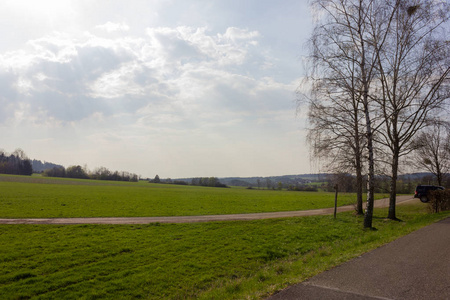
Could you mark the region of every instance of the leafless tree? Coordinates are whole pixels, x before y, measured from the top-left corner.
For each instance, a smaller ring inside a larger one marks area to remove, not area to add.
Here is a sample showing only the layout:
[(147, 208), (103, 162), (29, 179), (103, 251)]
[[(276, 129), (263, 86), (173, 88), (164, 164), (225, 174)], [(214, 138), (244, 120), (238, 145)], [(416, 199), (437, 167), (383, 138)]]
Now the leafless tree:
[[(311, 89), (309, 105), (308, 118), (311, 126), (307, 136), (308, 141), (311, 146), (313, 156), (320, 159), (324, 162), (327, 171), (333, 173), (350, 173), (356, 175), (356, 181), (357, 201), (356, 210), (358, 214), (363, 214), (362, 200), (363, 186), (363, 162), (362, 158), (365, 139), (361, 98), (361, 94), (356, 86), (357, 82), (357, 72), (354, 60), (338, 60), (334, 61), (326, 59), (331, 53), (326, 53), (325, 49), (313, 49), (320, 45), (317, 40), (322, 35), (315, 35), (312, 41), (314, 62), (324, 64), (322, 72), (329, 72), (328, 76), (320, 76), (316, 78), (310, 77)], [(324, 26), (319, 30), (325, 30)], [(316, 72), (315, 76), (320, 75)]]
[[(413, 149), (413, 137), (422, 129), (427, 126), (435, 111), (441, 107), (450, 95), (449, 83), (450, 63), (449, 41), (445, 40), (448, 36), (449, 2), (437, 0), (393, 0), (389, 1), (375, 0), (315, 0), (311, 4), (318, 20), (311, 39), (312, 50), (310, 56), (312, 63), (308, 79), (311, 89), (309, 100), (309, 118), (311, 126), (308, 137), (316, 155), (338, 157), (332, 160), (339, 165), (348, 160), (348, 153), (355, 163), (358, 158), (367, 156), (368, 180), (368, 196), (364, 227), (371, 227), (373, 210), (373, 196), (375, 159), (374, 154), (374, 143), (389, 156), (388, 162), (391, 173), (389, 219), (396, 219), (396, 184), (400, 158), (409, 154)], [(357, 145), (365, 145), (366, 153), (355, 151)], [(376, 141), (374, 137), (374, 128), (378, 128)], [(382, 119), (378, 124), (373, 123), (378, 117)], [(364, 132), (364, 139), (360, 138)]]
[[(379, 90), (373, 94), (379, 106), (384, 121), (378, 140), (390, 154), (389, 164), (390, 168), (390, 201), (388, 218), (396, 220), (396, 186), (400, 158), (410, 153), (413, 149), (413, 137), (428, 124), (433, 113), (440, 108), (449, 97), (450, 93), (448, 77), (450, 70), (448, 34), (445, 34), (445, 24), (449, 18), (449, 3), (437, 0), (400, 0), (395, 1), (386, 1), (384, 5), (384, 14), (391, 15), (390, 26), (385, 27), (386, 18), (382, 14), (369, 17), (370, 26), (374, 32), (372, 41), (378, 61), (377, 74), (378, 83), (371, 86)], [(377, 34), (381, 26), (386, 31), (384, 35)]]
[(421, 132), (415, 140), (416, 152), (415, 150), (414, 160), (417, 166), (430, 172), (435, 175), (438, 185), (442, 186), (445, 178), (447, 177), (450, 171), (450, 123), (437, 122), (432, 126)]
[[(316, 154), (332, 154), (345, 159), (345, 154), (350, 154), (353, 158), (356, 173), (362, 172), (363, 152), (367, 159), (367, 203), (364, 221), (364, 227), (368, 228), (372, 227), (375, 167), (373, 137), (374, 137), (373, 110), (374, 88), (372, 87), (378, 66), (379, 48), (373, 47), (374, 40), (380, 41), (379, 46), (383, 47), (383, 41), (386, 37), (392, 16), (387, 14), (383, 6), (384, 1), (342, 0), (317, 0), (312, 2), (312, 8), (318, 20), (311, 38), (312, 49), (310, 57), (312, 64), (308, 78), (311, 86), (311, 94), (309, 98), (309, 118), (311, 126), (309, 138)], [(370, 25), (374, 19), (384, 20), (377, 29)]]

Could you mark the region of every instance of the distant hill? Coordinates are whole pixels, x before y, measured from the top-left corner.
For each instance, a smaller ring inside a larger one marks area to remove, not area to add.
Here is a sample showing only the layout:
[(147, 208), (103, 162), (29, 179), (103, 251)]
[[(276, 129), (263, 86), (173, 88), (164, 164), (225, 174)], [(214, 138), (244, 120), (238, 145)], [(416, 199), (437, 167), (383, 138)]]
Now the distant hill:
[[(314, 174), (286, 175), (280, 176), (258, 177), (227, 177), (219, 178), (220, 182), (229, 186), (258, 187), (258, 179), (260, 187), (266, 187), (268, 184), (272, 186), (276, 186), (280, 181), (284, 186), (291, 185), (302, 185), (313, 182), (323, 182), (328, 181), (331, 174), (321, 173)], [(410, 181), (416, 182), (421, 180), (427, 177), (433, 178), (432, 174), (423, 172), (424, 173), (416, 173), (399, 175), (399, 180)], [(179, 178), (175, 180), (186, 181), (189, 185), (193, 178)], [(389, 178), (386, 176), (377, 176), (378, 179)]]
[(326, 174), (303, 174), (299, 175), (287, 175), (279, 176), (257, 177), (233, 177), (219, 178), (222, 183), (233, 186), (258, 186), (258, 179), (261, 186), (266, 186), (268, 182), (273, 185), (280, 182), (284, 185), (293, 185), (304, 184), (312, 182), (323, 181), (325, 178)]
[(435, 176), (431, 173), (421, 172), (423, 173), (414, 173), (399, 175), (399, 179), (406, 180), (417, 180), (424, 179), (422, 178), (429, 176), (427, 177), (431, 177)]
[[(326, 174), (303, 174), (299, 175), (286, 175), (280, 176), (258, 177), (227, 177), (219, 178), (220, 182), (229, 186), (242, 186), (249, 187), (247, 186), (258, 187), (258, 180), (261, 187), (267, 186), (267, 183), (274, 185), (280, 182), (284, 185), (293, 185), (310, 183), (311, 182), (324, 181), (326, 177)], [(176, 180), (184, 181), (190, 184), (193, 178), (179, 178)]]
[(33, 159), (31, 162), (32, 166), (33, 172), (38, 173), (40, 173), (44, 171), (44, 170), (51, 169), (55, 167), (62, 167), (64, 166), (52, 163)]

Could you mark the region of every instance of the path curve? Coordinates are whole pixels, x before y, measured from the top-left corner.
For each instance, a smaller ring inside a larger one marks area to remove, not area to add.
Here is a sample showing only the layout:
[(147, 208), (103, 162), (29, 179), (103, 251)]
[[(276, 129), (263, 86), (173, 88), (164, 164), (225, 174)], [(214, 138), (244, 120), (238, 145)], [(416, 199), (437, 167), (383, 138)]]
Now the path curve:
[[(192, 216), (149, 217), (111, 217), (95, 218), (58, 218), (6, 219), (0, 219), (0, 224), (54, 224), (59, 225), (82, 224), (139, 224), (162, 223), (193, 223), (200, 222), (223, 221), (253, 220), (264, 219), (294, 217), (321, 215), (329, 215), (334, 213), (334, 208), (297, 211), (291, 211), (239, 214), (212, 215)], [(409, 196), (397, 196), (397, 204), (409, 203), (413, 201), (420, 201)], [(389, 203), (389, 198), (374, 201), (374, 206), (378, 208), (388, 207)], [(352, 211), (355, 207), (352, 205), (342, 206), (337, 208), (338, 212)]]

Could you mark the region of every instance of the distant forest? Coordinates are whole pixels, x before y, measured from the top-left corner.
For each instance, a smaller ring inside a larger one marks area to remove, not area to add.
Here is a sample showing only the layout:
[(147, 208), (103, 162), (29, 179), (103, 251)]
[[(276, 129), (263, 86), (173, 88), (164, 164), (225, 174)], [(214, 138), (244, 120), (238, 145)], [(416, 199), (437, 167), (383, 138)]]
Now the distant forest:
[[(290, 175), (266, 177), (232, 177), (222, 178), (210, 177), (182, 178), (174, 180), (168, 179), (160, 179), (158, 175), (152, 180), (147, 179), (149, 182), (178, 184), (217, 187), (239, 186), (251, 188), (277, 190), (304, 191), (334, 191), (334, 187), (337, 183), (340, 192), (356, 192), (356, 179), (354, 175), (348, 174), (323, 174), (316, 174)], [(70, 166), (66, 169), (64, 166), (48, 162), (43, 162), (39, 160), (30, 160), (22, 149), (17, 149), (10, 154), (0, 149), (0, 174), (27, 175), (31, 175), (34, 173), (40, 173), (44, 176), (51, 177), (74, 178), (87, 179), (137, 182), (141, 178), (137, 174), (121, 171), (111, 171), (104, 167), (97, 168), (93, 171), (89, 171), (79, 165)], [(397, 193), (409, 194), (414, 192), (415, 186), (419, 184), (437, 184), (435, 177), (430, 173), (416, 173), (414, 174), (400, 175), (397, 181)], [(380, 193), (387, 193), (389, 190), (389, 176), (375, 176), (375, 192)], [(446, 176), (444, 182), (444, 186), (450, 187), (450, 176)]]
[(161, 179), (157, 174), (154, 179), (148, 179), (149, 183), (160, 183), (165, 184), (184, 185), (188, 185), (188, 181), (191, 181), (190, 185), (196, 186), (213, 187), (228, 188), (228, 186), (220, 182), (218, 178), (216, 177), (200, 177), (192, 178), (187, 181), (183, 180), (173, 180), (169, 178), (167, 179)]
[(111, 171), (104, 167), (98, 168), (91, 172), (79, 165), (70, 166), (66, 169), (64, 166), (48, 162), (44, 162), (35, 159), (30, 160), (22, 149), (16, 149), (13, 153), (9, 154), (0, 149), (0, 174), (27, 175), (31, 175), (34, 173), (40, 173), (44, 176), (51, 177), (74, 178), (85, 179), (124, 181), (138, 182), (139, 176), (133, 173), (122, 171)]
[(122, 172), (116, 171), (111, 171), (107, 168), (103, 167), (98, 168), (91, 172), (87, 170), (79, 165), (74, 166), (69, 166), (67, 169), (61, 166), (59, 167), (54, 167), (50, 169), (47, 169), (42, 172), (42, 175), (48, 177), (56, 177), (86, 179), (100, 180), (123, 181), (128, 181), (135, 182), (139, 181), (139, 176), (136, 174), (123, 171)]
[[(233, 177), (219, 178), (220, 182), (228, 186), (238, 186), (245, 187), (252, 189), (283, 190), (294, 191), (327, 191), (332, 192), (336, 190), (334, 188), (337, 183), (339, 192), (356, 192), (356, 177), (351, 174), (333, 174), (321, 173), (319, 174), (285, 175), (281, 176), (261, 177)], [(415, 187), (420, 184), (426, 184), (437, 185), (436, 178), (430, 173), (415, 173), (411, 174), (400, 175), (397, 180), (397, 193), (404, 194), (409, 194), (414, 193)], [(389, 184), (390, 176), (379, 175), (375, 177), (375, 193), (389, 193)], [(196, 178), (181, 178), (174, 181), (189, 182), (196, 182)], [(450, 176), (447, 176), (443, 186), (450, 187)], [(160, 180), (163, 182), (166, 180)]]
[(32, 175), (33, 171), (31, 162), (26, 156), (22, 149), (16, 149), (13, 153), (9, 154), (0, 149), (0, 173), (4, 174), (23, 175)]

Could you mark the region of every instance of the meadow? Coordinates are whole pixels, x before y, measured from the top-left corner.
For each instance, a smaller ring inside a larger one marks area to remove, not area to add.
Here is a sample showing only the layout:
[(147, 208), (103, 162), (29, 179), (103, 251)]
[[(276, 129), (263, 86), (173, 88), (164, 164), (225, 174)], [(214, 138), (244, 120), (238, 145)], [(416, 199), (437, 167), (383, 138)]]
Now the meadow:
[[(0, 225), (0, 294), (3, 299), (253, 299), (263, 299), (276, 291), (303, 280), (424, 226), (449, 216), (450, 212), (430, 214), (423, 203), (399, 205), (396, 212), (402, 222), (385, 220), (387, 209), (375, 209), (374, 226), (378, 230), (362, 230), (362, 217), (356, 216), (351, 212), (339, 213), (336, 220), (331, 216), (318, 216), (249, 221), (216, 222), (183, 224), (113, 225)], [(45, 187), (54, 187), (48, 191), (62, 189), (59, 193), (78, 187), (87, 195), (89, 186), (99, 188), (103, 193), (110, 188), (117, 193), (122, 188), (131, 193), (132, 189), (127, 183), (115, 184), (83, 181), (23, 182), (32, 178), (5, 178), (1, 183), (9, 189), (8, 197), (2, 196), (1, 202), (13, 202), (26, 191), (25, 203), (15, 207), (20, 210), (27, 203), (36, 202), (44, 206), (45, 199), (37, 200), (44, 195)], [(186, 187), (163, 186), (140, 183), (132, 187), (150, 194), (153, 189), (180, 189), (186, 193)], [(70, 196), (79, 195), (74, 192), (63, 198), (69, 209), (78, 201), (70, 202)], [(224, 193), (232, 191), (247, 193), (254, 192), (242, 189), (217, 189)], [(33, 191), (43, 189), (39, 197), (30, 198), (31, 192), (27, 188)], [(207, 189), (196, 190), (192, 193), (216, 193)], [(265, 201), (276, 207), (277, 202), (268, 197)], [(15, 183), (20, 184), (13, 194), (10, 184)], [(289, 201), (278, 200), (279, 206), (283, 208)], [(132, 206), (137, 200), (127, 197), (128, 204)], [(92, 210), (79, 208), (74, 215)], [(9, 210), (8, 217), (22, 214)], [(272, 191), (255, 191), (261, 193), (272, 194)], [(121, 213), (116, 209), (108, 213)], [(213, 209), (221, 208), (214, 203)], [(302, 202), (301, 198), (296, 198), (296, 202)], [(244, 209), (236, 205), (235, 210)]]
[[(334, 206), (334, 193), (320, 192), (302, 192), (232, 188), (216, 188), (159, 184), (105, 181), (64, 179), (54, 178), (0, 175), (0, 218), (44, 218), (67, 217), (138, 217), (228, 214), (304, 210), (330, 207)], [(355, 195), (350, 193), (339, 194), (338, 206), (351, 204), (355, 202)], [(378, 199), (386, 195), (377, 195)]]
[(374, 224), (378, 231), (362, 230), (361, 218), (349, 213), (339, 213), (336, 221), (330, 216), (321, 216), (238, 222), (220, 222), (185, 224), (113, 225), (79, 225), (63, 226), (41, 225), (0, 225), (0, 294), (3, 299), (112, 299), (261, 299), (280, 289), (305, 279), (432, 222), (449, 215), (449, 213), (429, 214), (421, 203), (414, 205), (403, 205), (398, 207), (398, 215), (404, 222), (386, 221), (382, 216), (386, 215), (386, 210), (375, 210), (376, 216)]

